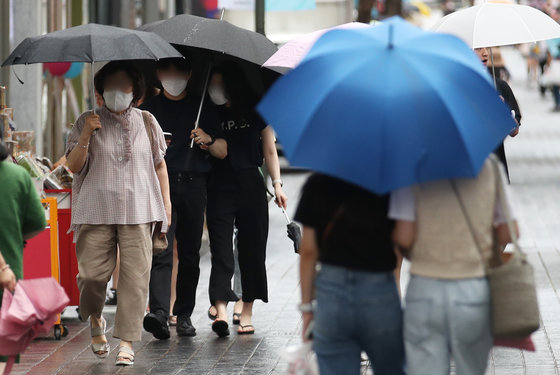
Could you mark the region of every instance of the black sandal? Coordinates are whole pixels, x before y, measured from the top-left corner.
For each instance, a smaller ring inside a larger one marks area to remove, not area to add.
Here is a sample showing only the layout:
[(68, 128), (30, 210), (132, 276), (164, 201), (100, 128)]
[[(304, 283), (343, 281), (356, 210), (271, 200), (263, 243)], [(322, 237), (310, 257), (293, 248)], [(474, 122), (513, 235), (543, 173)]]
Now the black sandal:
[(226, 337), (230, 335), (229, 326), (227, 322), (222, 320), (215, 320), (213, 324), (212, 325), (212, 330), (220, 337)]
[[(253, 325), (243, 325), (239, 324), (239, 328), (237, 332), (240, 335), (251, 335), (255, 333), (255, 331)], [(252, 330), (246, 331), (245, 332), (245, 328), (253, 328)]]
[(241, 315), (243, 314), (239, 313), (235, 313), (234, 311), (233, 316), (233, 322), (232, 320), (233, 325), (239, 325), (240, 323)]

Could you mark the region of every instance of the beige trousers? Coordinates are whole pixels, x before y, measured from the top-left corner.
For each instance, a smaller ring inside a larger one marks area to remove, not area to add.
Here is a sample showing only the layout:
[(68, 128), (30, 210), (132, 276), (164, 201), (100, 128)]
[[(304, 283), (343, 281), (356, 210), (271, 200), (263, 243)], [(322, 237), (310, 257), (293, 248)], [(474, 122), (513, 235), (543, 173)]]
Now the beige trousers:
[(128, 341), (141, 341), (142, 324), (145, 311), (149, 285), (152, 255), (151, 223), (132, 225), (81, 225), (76, 245), (79, 272), (78, 279), (78, 285), (80, 292), (80, 313), (83, 319), (87, 319), (92, 316), (97, 318), (101, 317), (105, 301), (107, 284), (116, 266), (117, 252), (117, 244), (120, 252), (120, 275), (118, 289), (117, 308), (113, 336)]

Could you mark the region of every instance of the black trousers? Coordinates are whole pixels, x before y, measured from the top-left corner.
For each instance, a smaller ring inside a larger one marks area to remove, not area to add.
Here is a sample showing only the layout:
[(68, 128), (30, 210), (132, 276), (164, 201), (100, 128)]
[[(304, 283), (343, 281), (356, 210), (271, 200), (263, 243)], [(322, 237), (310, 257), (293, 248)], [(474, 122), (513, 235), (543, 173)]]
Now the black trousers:
[(207, 219), (212, 257), (212, 267), (209, 288), (209, 295), (211, 304), (218, 300), (227, 301), (237, 301), (238, 298), (231, 288), (231, 281), (234, 271), (233, 242), (233, 233), (234, 225), (238, 230), (237, 239), (238, 257), (244, 302), (253, 302), (256, 298), (268, 303), (268, 291), (265, 261), (269, 222), (268, 213), (268, 202), (262, 177), (257, 168), (239, 172), (235, 188), (229, 189), (209, 189), (208, 196)]
[(170, 312), (171, 275), (173, 264), (173, 241), (176, 237), (179, 263), (178, 270), (176, 292), (176, 300), (173, 310), (173, 314), (190, 316), (194, 308), (196, 299), (196, 291), (198, 284), (200, 272), (199, 264), (200, 258), (200, 251), (207, 197), (207, 174), (170, 173), (170, 190), (173, 214), (172, 225), (167, 235), (169, 245), (167, 250), (153, 257), (150, 285), (149, 298), (150, 311), (168, 317)]

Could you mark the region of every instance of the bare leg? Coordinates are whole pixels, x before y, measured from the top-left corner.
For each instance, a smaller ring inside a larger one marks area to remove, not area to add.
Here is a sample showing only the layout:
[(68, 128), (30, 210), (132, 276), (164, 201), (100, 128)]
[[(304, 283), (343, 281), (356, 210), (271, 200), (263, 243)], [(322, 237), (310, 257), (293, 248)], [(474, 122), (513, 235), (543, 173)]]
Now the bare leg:
[(252, 321), (253, 307), (254, 303), (252, 302), (243, 302), (242, 314), (241, 317), (240, 326), (238, 330), (238, 333), (247, 333), (253, 331), (254, 331), (254, 329), (252, 325)]
[(234, 305), (234, 313), (237, 314), (241, 314), (243, 309), (243, 302), (240, 298)]
[(216, 301), (215, 308), (217, 312), (217, 320), (227, 321), (227, 302), (225, 301)]
[[(172, 272), (171, 289), (170, 311), (173, 311), (174, 304), (176, 299), (176, 291), (178, 263), (177, 242), (178, 241), (174, 240), (173, 247), (173, 268)], [(176, 316), (169, 320), (174, 320), (176, 324)]]

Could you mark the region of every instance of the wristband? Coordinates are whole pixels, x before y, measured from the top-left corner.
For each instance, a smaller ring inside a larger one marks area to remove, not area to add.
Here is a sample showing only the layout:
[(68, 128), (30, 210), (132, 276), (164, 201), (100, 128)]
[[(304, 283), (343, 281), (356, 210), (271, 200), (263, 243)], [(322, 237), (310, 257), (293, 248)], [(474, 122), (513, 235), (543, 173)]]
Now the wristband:
[(281, 179), (277, 179), (272, 181), (272, 184), (273, 188), (276, 184), (280, 184), (281, 187), (283, 187), (283, 181)]
[(2, 273), (6, 270), (11, 268), (9, 264), (6, 264), (4, 267), (0, 268), (0, 273)]
[(210, 146), (214, 144), (215, 142), (215, 137), (211, 135), (209, 135), (211, 140), (210, 142), (206, 143), (206, 146)]
[(302, 304), (298, 305), (298, 309), (303, 313), (311, 313), (315, 311), (316, 303), (314, 300), (313, 302), (307, 303)]

